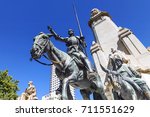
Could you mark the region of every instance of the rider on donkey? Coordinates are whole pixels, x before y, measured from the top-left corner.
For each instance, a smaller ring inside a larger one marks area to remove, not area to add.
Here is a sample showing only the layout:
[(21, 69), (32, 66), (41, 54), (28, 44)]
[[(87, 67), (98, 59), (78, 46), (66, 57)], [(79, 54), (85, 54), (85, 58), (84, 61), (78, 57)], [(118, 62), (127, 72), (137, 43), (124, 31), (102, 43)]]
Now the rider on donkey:
[[(116, 73), (121, 75), (123, 79), (124, 80), (131, 84), (132, 84), (133, 87), (140, 92), (141, 92), (139, 88), (138, 89), (138, 85), (142, 90), (143, 93), (147, 99), (150, 99), (150, 92), (149, 88), (144, 80), (141, 79), (141, 75), (126, 64), (124, 63), (123, 62), (120, 58), (114, 58), (116, 59), (112, 58), (114, 59), (111, 58), (111, 59), (114, 64), (115, 70), (114, 68), (112, 72), (115, 71), (116, 71)], [(110, 70), (109, 72), (111, 72)]]

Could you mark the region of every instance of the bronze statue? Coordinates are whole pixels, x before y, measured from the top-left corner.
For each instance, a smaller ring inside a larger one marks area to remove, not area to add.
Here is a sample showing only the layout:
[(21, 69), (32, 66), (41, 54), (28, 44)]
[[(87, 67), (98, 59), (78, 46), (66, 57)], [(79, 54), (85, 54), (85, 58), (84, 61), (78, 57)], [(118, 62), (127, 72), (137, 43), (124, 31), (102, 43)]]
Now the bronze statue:
[(85, 67), (89, 72), (93, 72), (93, 70), (90, 62), (85, 54), (83, 47), (84, 49), (86, 46), (85, 40), (83, 36), (82, 37), (76, 36), (74, 35), (74, 31), (71, 29), (68, 30), (68, 33), (69, 37), (65, 37), (65, 38), (60, 36), (57, 34), (56, 33), (49, 25), (48, 28), (51, 33), (55, 38), (56, 40), (66, 43), (67, 48), (67, 52), (75, 61), (78, 66)]
[[(116, 93), (117, 92), (119, 91), (119, 93), (122, 99), (150, 99), (150, 92), (149, 88), (146, 83), (146, 82), (141, 79), (141, 75), (126, 64), (124, 63), (123, 63), (122, 59), (118, 58), (110, 58), (111, 63), (112, 65), (112, 69), (110, 70), (107, 69), (107, 70), (103, 68), (102, 69), (109, 74), (111, 74), (110, 76), (111, 78), (116, 80), (118, 85), (120, 85), (119, 90), (117, 89)], [(116, 90), (115, 88), (114, 90)]]
[[(73, 49), (70, 48), (68, 48), (70, 53), (68, 54), (56, 48), (49, 39), (50, 36), (53, 36), (51, 35), (48, 36), (48, 35), (44, 33), (37, 35), (34, 39), (33, 47), (32, 47), (31, 51), (31, 55), (33, 59), (38, 59), (45, 53), (47, 53), (49, 60), (56, 66), (56, 70), (55, 70), (58, 77), (62, 82), (62, 90), (61, 95), (62, 93), (62, 99), (65, 100), (71, 99), (68, 88), (69, 88), (69, 85), (71, 85), (76, 88), (79, 88), (84, 91), (85, 90), (87, 90), (93, 93), (94, 96), (95, 94), (96, 99), (107, 99), (104, 92), (103, 85), (98, 74), (95, 72), (91, 72), (93, 73), (89, 76), (87, 73), (88, 70), (92, 68), (89, 68), (79, 67), (75, 61), (74, 58), (71, 57), (72, 56), (75, 57), (79, 54), (80, 55), (78, 52), (74, 51), (74, 49), (78, 49), (80, 52), (81, 53), (83, 54), (79, 48), (75, 48), (77, 47), (73, 45), (71, 46), (67, 45), (70, 47), (74, 46), (73, 47)], [(73, 35), (73, 41), (75, 38), (76, 45), (78, 42)], [(70, 56), (71, 55), (68, 55), (71, 53), (74, 53)], [(76, 55), (72, 55), (74, 54), (78, 54)], [(54, 35), (56, 36), (57, 35), (53, 34)], [(84, 59), (83, 57), (82, 59)]]

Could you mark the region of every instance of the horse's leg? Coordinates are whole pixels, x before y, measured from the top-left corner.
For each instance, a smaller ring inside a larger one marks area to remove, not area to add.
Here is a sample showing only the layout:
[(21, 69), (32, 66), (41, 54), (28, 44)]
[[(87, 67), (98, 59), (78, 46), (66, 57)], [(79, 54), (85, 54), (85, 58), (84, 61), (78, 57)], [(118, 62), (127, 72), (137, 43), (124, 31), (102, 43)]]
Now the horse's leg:
[(63, 80), (62, 87), (62, 100), (68, 100), (67, 90), (68, 90), (69, 83), (68, 78), (66, 78)]
[(102, 96), (98, 93), (97, 92), (93, 92), (93, 99), (96, 100), (103, 100)]
[[(106, 97), (104, 89), (102, 85), (100, 86), (97, 87), (97, 88), (99, 95), (100, 96), (102, 96), (98, 98), (100, 99), (105, 100), (107, 100), (107, 97)], [(97, 92), (96, 91), (96, 93), (97, 93)]]
[(56, 88), (56, 94), (59, 95), (57, 94), (62, 94), (62, 80), (60, 80), (60, 84), (58, 88), (57, 90)]
[(68, 77), (63, 79), (62, 88), (62, 99), (64, 100), (68, 100), (69, 99), (67, 93), (67, 91), (69, 87), (69, 83), (74, 80), (75, 80), (75, 79), (77, 76), (78, 72), (77, 71), (73, 71), (73, 73)]
[(80, 89), (80, 92), (82, 96), (83, 100), (90, 100), (90, 96), (91, 92), (85, 89)]
[(70, 86), (68, 85), (67, 91), (67, 95), (69, 100), (73, 100), (73, 97), (70, 90)]
[(68, 87), (71, 82), (75, 82), (76, 79), (77, 81), (77, 77), (79, 74), (79, 70), (75, 62), (73, 61), (71, 62), (70, 62), (66, 69), (66, 75), (68, 75), (68, 77), (64, 78), (62, 84), (62, 99), (64, 100), (68, 100), (69, 99), (67, 93), (67, 91), (69, 87)]
[(101, 97), (98, 98), (97, 96), (99, 96), (96, 94), (97, 95), (93, 94), (97, 97), (96, 98), (97, 99), (107, 100), (107, 98), (105, 94), (104, 88), (101, 80), (98, 74), (97, 73), (93, 76), (96, 77), (92, 79), (92, 82), (96, 85), (97, 89), (96, 88), (96, 93), (100, 94), (98, 95)]

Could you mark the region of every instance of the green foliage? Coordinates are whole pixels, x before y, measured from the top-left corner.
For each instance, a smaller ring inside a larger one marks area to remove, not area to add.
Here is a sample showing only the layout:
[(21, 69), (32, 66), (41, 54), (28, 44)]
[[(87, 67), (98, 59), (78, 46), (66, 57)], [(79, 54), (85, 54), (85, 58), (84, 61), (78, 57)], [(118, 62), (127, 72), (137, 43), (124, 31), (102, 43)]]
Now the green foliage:
[(16, 100), (18, 96), (17, 95), (17, 91), (19, 90), (18, 85), (19, 81), (15, 80), (10, 76), (8, 74), (8, 70), (4, 71), (0, 71), (0, 99), (5, 100)]

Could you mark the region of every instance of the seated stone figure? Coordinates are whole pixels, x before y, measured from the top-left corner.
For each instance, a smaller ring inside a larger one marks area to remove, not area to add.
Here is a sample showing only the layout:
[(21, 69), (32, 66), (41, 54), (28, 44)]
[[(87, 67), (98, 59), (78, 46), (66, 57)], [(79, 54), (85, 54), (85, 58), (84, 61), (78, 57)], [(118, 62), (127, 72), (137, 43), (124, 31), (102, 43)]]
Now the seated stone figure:
[(19, 100), (37, 100), (38, 98), (36, 96), (36, 90), (35, 86), (34, 86), (32, 81), (29, 81), (28, 86), (25, 91), (25, 93), (24, 91), (18, 99)]

